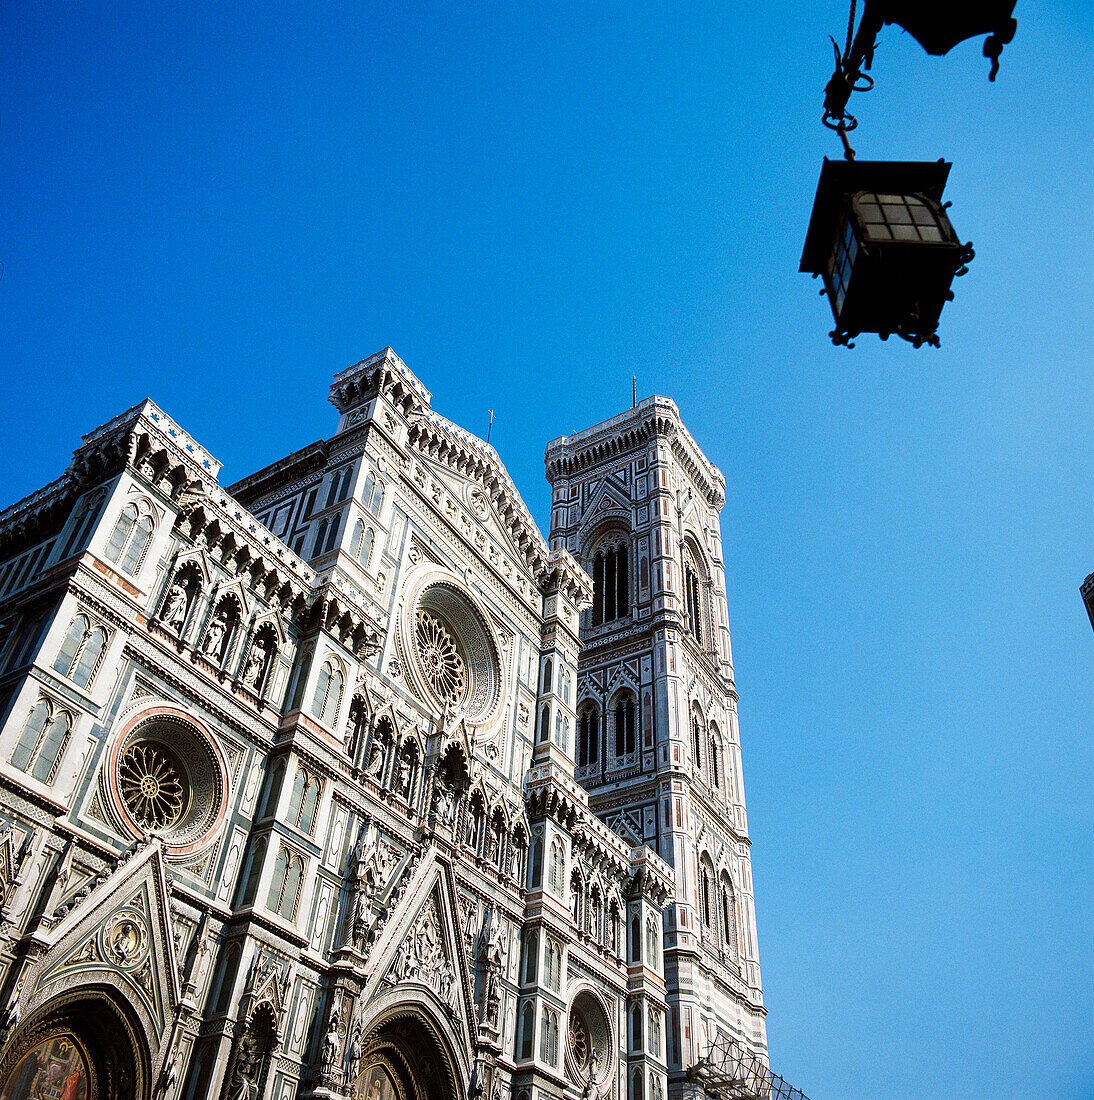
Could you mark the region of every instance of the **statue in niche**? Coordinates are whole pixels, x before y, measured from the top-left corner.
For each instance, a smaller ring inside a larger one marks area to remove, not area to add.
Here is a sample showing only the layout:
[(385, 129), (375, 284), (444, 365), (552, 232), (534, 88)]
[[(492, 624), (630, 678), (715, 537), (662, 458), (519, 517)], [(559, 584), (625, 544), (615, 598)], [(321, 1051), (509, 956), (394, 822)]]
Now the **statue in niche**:
[(365, 769), (365, 774), (379, 783), (384, 769), (384, 745), (381, 739), (377, 738), (372, 744), (370, 757)]
[(257, 690), (261, 682), (269, 652), (266, 640), (258, 636), (252, 643), (242, 677), (242, 683), (246, 686)]
[(325, 1072), (330, 1073), (334, 1070), (337, 1064), (341, 1050), (340, 1038), (338, 1032), (338, 1024), (337, 1013), (332, 1010), (327, 1031), (324, 1036), (322, 1046), (322, 1067)]
[(255, 1100), (258, 1093), (257, 1079), (260, 1061), (249, 1036), (245, 1036), (239, 1048), (226, 1100)]
[(483, 1022), (491, 1027), (497, 1028), (500, 1005), (500, 981), (506, 950), (503, 932), (492, 906), (485, 916), (483, 933), (480, 939), (480, 958), (483, 968)]
[(189, 596), (187, 590), (180, 581), (176, 580), (172, 585), (165, 600), (162, 615), (162, 620), (166, 626), (178, 633), (180, 633), (185, 620), (189, 604)]
[(359, 1015), (353, 1023), (348, 1048), (348, 1075), (350, 1082), (354, 1081), (357, 1075), (360, 1061), (363, 1053), (362, 1036), (362, 1028)]
[(228, 615), (226, 610), (222, 608), (216, 614), (209, 626), (201, 650), (202, 654), (215, 661), (219, 661), (222, 656), (228, 628)]
[(454, 805), (454, 797), (451, 788), (442, 780), (437, 783), (434, 794), (434, 810), (439, 821), (447, 826), (452, 821)]
[(372, 902), (375, 894), (376, 886), (370, 868), (358, 882), (353, 906), (351, 936), (354, 947), (360, 949), (368, 932), (371, 921), (372, 911)]
[(399, 794), (405, 798), (409, 797), (411, 783), (412, 763), (410, 756), (405, 753), (401, 757), (399, 766), (398, 789)]

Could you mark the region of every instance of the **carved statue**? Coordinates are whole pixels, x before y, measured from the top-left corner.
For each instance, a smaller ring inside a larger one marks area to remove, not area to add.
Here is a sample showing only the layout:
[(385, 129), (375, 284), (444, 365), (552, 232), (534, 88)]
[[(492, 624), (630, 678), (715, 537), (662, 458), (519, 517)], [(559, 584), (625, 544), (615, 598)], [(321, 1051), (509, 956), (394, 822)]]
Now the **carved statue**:
[(172, 584), (165, 601), (162, 616), (164, 624), (177, 632), (181, 631), (188, 608), (189, 600), (188, 593), (182, 584), (177, 580)]
[(201, 650), (204, 655), (218, 661), (222, 655), (228, 624), (228, 616), (226, 610), (221, 609), (209, 625)]
[(370, 873), (358, 882), (352, 915), (351, 938), (354, 946), (360, 949), (368, 932), (371, 921), (371, 904), (376, 889)]
[(226, 1100), (255, 1100), (258, 1093), (257, 1079), (259, 1066), (259, 1059), (255, 1053), (249, 1038), (245, 1037), (239, 1048)]
[(483, 1022), (493, 1027), (497, 1028), (500, 1005), (500, 981), (506, 949), (503, 933), (491, 905), (484, 919), (483, 933), (480, 939), (479, 957), (483, 967)]
[(365, 769), (365, 774), (379, 783), (382, 775), (384, 764), (384, 748), (382, 743), (378, 740), (373, 742), (371, 749), (371, 754), (367, 765)]
[(323, 1070), (328, 1073), (334, 1070), (337, 1064), (341, 1050), (340, 1038), (338, 1032), (338, 1021), (336, 1012), (332, 1011), (330, 1018), (328, 1029), (323, 1038), (321, 1062)]
[(355, 1080), (358, 1072), (359, 1064), (363, 1053), (361, 1024), (359, 1016), (353, 1024), (348, 1049), (348, 1074), (351, 1082)]
[(412, 766), (410, 759), (404, 754), (400, 760), (399, 768), (398, 789), (400, 795), (404, 797), (409, 797)]
[(445, 782), (439, 781), (436, 786), (434, 794), (434, 809), (438, 819), (441, 823), (446, 825), (451, 823), (454, 803), (452, 791)]
[(243, 684), (248, 687), (257, 688), (263, 674), (268, 654), (265, 641), (261, 638), (256, 638), (251, 645), (249, 655), (243, 672), (242, 679)]

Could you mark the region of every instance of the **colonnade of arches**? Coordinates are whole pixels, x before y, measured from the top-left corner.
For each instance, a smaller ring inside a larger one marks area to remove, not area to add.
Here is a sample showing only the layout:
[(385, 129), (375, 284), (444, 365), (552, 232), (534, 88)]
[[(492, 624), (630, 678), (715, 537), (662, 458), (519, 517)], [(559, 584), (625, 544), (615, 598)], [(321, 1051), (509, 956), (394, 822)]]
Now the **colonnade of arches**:
[(592, 774), (631, 762), (636, 755), (640, 744), (640, 725), (638, 701), (633, 691), (623, 688), (612, 699), (603, 712), (595, 701), (587, 700), (579, 706), (577, 720), (577, 742), (575, 748), (575, 761), (579, 776)]

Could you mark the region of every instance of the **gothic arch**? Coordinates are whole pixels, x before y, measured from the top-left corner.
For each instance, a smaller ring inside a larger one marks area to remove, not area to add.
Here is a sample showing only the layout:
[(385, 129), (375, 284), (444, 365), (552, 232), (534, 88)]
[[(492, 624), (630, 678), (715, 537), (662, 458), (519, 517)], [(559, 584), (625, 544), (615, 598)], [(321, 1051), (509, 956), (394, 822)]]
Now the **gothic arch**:
[(365, 1037), (357, 1081), (357, 1095), (366, 1095), (371, 1074), (377, 1070), (387, 1074), (398, 1100), (459, 1100), (469, 1094), (471, 1071), (465, 1044), (449, 1019), (435, 1011), (423, 994), (413, 989), (397, 987), (382, 992), (369, 1006), (361, 1031)]
[(588, 613), (590, 625), (597, 626), (630, 616), (631, 606), (633, 553), (630, 528), (614, 520), (597, 529), (595, 536), (586, 540), (581, 562), (593, 580), (593, 601)]
[(681, 545), (682, 612), (684, 621), (684, 630), (704, 649), (711, 648), (711, 637), (712, 619), (707, 591), (710, 573), (702, 547), (693, 533), (687, 532)]
[(146, 1031), (126, 998), (108, 985), (90, 985), (63, 992), (45, 1002), (22, 1022), (0, 1058), (0, 1094), (35, 1095), (30, 1090), (37, 1077), (38, 1054), (48, 1052), (74, 1086), (82, 1076), (87, 1100), (148, 1100), (151, 1094), (151, 1055)]

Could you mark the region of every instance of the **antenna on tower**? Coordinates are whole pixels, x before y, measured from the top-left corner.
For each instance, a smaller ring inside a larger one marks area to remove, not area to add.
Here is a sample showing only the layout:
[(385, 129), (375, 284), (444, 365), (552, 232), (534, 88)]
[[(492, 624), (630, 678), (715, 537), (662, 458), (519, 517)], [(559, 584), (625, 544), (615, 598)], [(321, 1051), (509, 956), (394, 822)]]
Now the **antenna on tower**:
[(637, 392), (636, 375), (632, 375), (632, 408), (637, 408)]
[(490, 409), (488, 410), (489, 418), (488, 430), (486, 442), (489, 446), (492, 429), (492, 425), (495, 418), (495, 414), (494, 410)]

